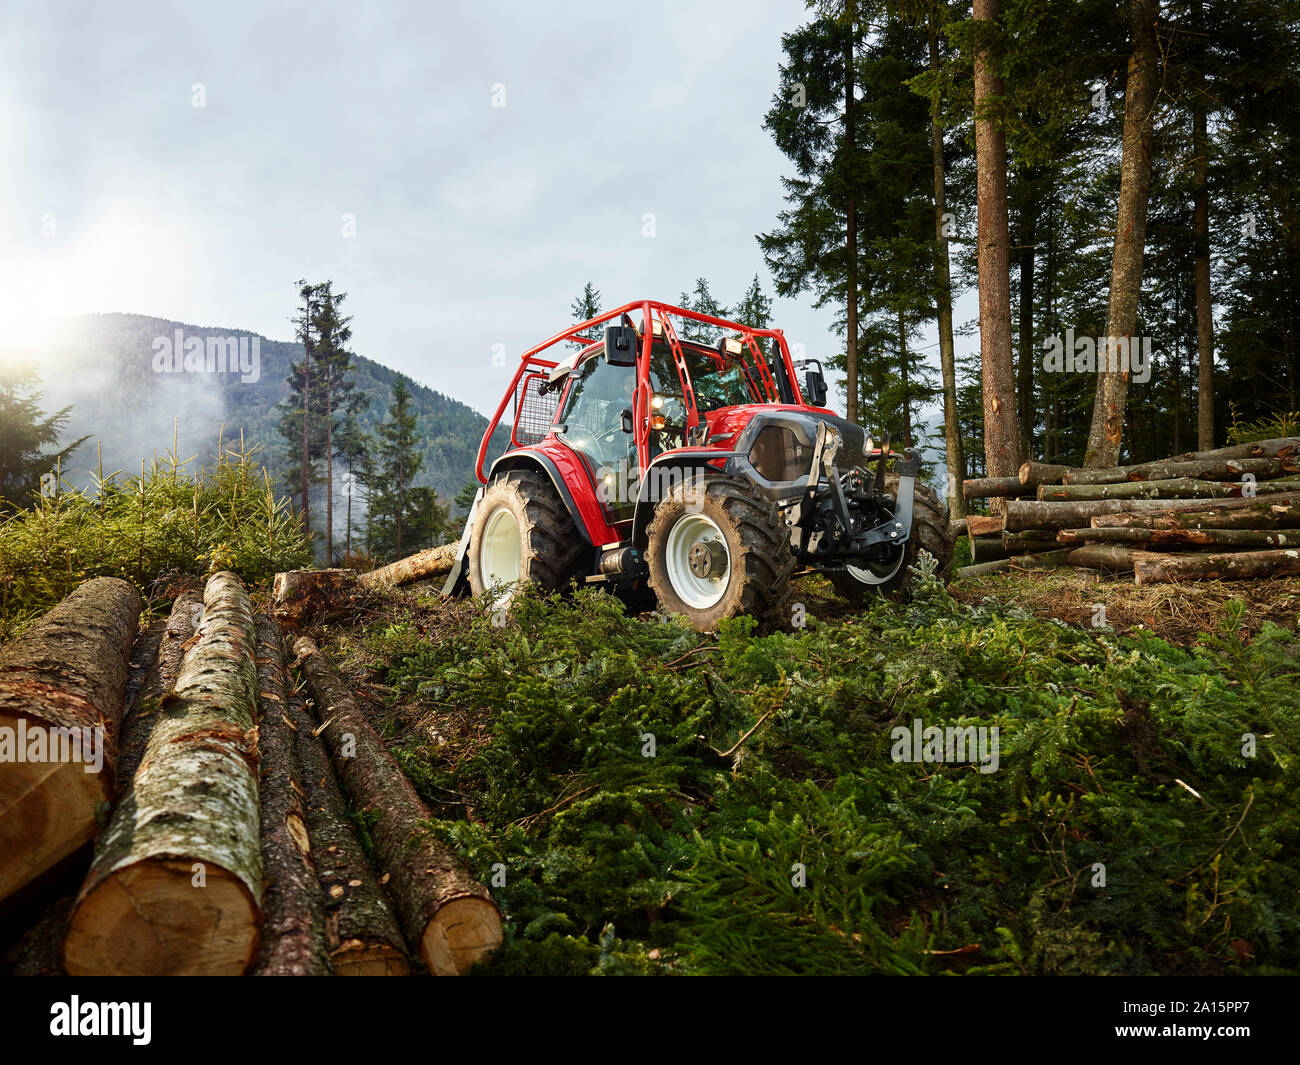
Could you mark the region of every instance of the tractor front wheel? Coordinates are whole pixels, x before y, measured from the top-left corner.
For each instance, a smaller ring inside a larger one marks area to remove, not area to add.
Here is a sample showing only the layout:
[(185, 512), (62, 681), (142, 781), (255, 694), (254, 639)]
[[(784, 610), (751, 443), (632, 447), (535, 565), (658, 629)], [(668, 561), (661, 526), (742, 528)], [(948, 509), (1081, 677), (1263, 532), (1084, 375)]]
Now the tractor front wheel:
[(746, 613), (773, 624), (781, 624), (795, 562), (789, 545), (789, 529), (777, 509), (746, 482), (722, 477), (707, 477), (676, 484), (656, 509), (647, 531), (647, 560), (650, 584), (662, 612), (684, 616), (697, 631), (711, 631), (724, 618)]
[(500, 590), (502, 602), (507, 602), (517, 583), (532, 582), (547, 592), (561, 590), (575, 577), (584, 545), (569, 514), (549, 478), (534, 470), (513, 470), (491, 481), (479, 503), (468, 549), (469, 581), (475, 596), (494, 588)]

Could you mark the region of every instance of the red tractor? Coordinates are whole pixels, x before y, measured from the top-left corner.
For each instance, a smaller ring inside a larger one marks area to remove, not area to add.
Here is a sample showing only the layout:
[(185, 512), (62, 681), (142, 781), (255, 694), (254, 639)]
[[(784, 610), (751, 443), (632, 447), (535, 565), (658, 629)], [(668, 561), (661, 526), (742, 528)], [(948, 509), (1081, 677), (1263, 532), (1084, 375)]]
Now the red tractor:
[[(877, 447), (862, 428), (825, 408), (827, 384), (818, 360), (801, 361), (802, 382), (780, 329), (759, 329), (652, 301), (640, 300), (571, 327), (526, 352), (480, 444), (476, 470), (481, 486), (471, 508), (445, 591), (508, 594), (516, 582), (531, 581), (551, 592), (574, 581), (605, 584), (634, 603), (685, 616), (697, 630), (713, 629), (721, 618), (743, 613), (782, 624), (792, 578), (806, 572), (825, 572), (839, 593), (853, 601), (904, 594), (917, 551), (926, 549), (946, 574), (953, 545), (946, 505), (917, 479), (919, 457), (890, 450), (887, 433)], [(510, 447), (484, 471), (489, 442), (513, 402)], [(562, 355), (565, 341), (578, 349)]]

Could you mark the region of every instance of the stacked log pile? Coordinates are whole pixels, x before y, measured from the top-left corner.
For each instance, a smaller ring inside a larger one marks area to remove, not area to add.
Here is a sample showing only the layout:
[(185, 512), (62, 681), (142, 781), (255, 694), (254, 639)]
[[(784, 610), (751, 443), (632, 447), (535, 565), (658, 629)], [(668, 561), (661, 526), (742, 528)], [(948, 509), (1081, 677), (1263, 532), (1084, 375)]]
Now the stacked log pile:
[(1210, 579), (1241, 580), (1300, 575), (1300, 437), (1287, 437), (1186, 454), (1157, 462), (1100, 469), (1085, 469), (1035, 462), (1024, 463), (1016, 479), (1022, 490), (1014, 493), (1004, 478), (965, 481), (966, 498), (1008, 497), (1003, 516), (967, 518), (973, 564), (957, 572), (967, 578), (1001, 570), (1021, 570), (1066, 565), (1133, 575), (1138, 584)]
[[(178, 594), (167, 618), (140, 626), (140, 599), (127, 582), (99, 578), (84, 585), (0, 652), (0, 742), (10, 741), (20, 723), (27, 735), (73, 728), (102, 737), (100, 769), (92, 772), (70, 751), (31, 747), (33, 758), (0, 760), (0, 902), (56, 865), (87, 870), (79, 893), (51, 904), (21, 946), (19, 972), (38, 974), (407, 975), (419, 958), (428, 972), (461, 974), (501, 943), (501, 916), (491, 896), (457, 854), (429, 837), (423, 826), (430, 816), (334, 668), (309, 640), (297, 648), (302, 661), (291, 664), (278, 620), (255, 612), (239, 578), (218, 572), (199, 594)], [(349, 811), (374, 819), (373, 859), (362, 845)]]

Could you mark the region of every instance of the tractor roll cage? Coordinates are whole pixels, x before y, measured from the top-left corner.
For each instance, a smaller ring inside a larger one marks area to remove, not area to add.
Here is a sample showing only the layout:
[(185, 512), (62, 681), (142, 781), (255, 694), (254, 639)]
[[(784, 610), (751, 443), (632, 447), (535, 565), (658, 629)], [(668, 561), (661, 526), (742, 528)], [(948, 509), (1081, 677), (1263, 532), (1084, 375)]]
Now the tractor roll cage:
[[(783, 332), (774, 328), (756, 329), (722, 318), (651, 300), (639, 300), (613, 309), (574, 325), (524, 352), (509, 385), (483, 436), (477, 456), (475, 472), (480, 483), (488, 482), (483, 467), (490, 442), (510, 401), (519, 396), (520, 381), (530, 374), (545, 374), (559, 366), (562, 361), (542, 357), (543, 353), (557, 344), (571, 341), (592, 347), (602, 340), (584, 335), (589, 330), (640, 310), (642, 351), (637, 365), (637, 385), (633, 398), (633, 424), (640, 429), (649, 422), (648, 358), (658, 333), (669, 346), (681, 381), (686, 404), (688, 433), (701, 423), (682, 347), (669, 316), (696, 322), (737, 333), (743, 349), (747, 350), (759, 383), (769, 396), (769, 402), (780, 402), (781, 391), (757, 343), (758, 339), (771, 339), (777, 344), (793, 404), (804, 404), (791, 356)], [(648, 467), (647, 433), (639, 430), (637, 437), (638, 462), (642, 469)]]

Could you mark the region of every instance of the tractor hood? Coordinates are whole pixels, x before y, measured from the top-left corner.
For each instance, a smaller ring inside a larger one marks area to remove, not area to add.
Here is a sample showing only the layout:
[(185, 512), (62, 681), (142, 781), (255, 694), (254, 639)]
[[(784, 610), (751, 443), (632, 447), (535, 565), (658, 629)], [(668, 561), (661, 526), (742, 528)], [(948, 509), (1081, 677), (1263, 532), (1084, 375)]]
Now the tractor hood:
[(807, 449), (809, 458), (819, 422), (836, 430), (840, 443), (837, 463), (842, 469), (865, 464), (872, 445), (864, 428), (825, 409), (796, 405), (763, 404), (721, 408), (705, 415), (709, 430), (705, 445), (731, 451), (751, 452), (765, 428), (772, 430), (763, 438), (764, 450), (773, 450), (780, 446)]

